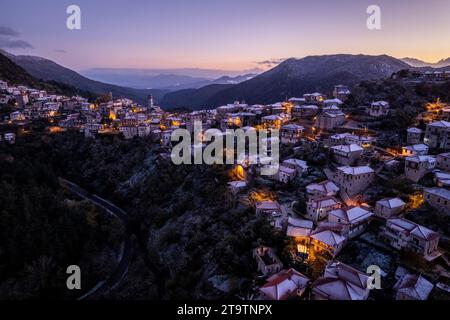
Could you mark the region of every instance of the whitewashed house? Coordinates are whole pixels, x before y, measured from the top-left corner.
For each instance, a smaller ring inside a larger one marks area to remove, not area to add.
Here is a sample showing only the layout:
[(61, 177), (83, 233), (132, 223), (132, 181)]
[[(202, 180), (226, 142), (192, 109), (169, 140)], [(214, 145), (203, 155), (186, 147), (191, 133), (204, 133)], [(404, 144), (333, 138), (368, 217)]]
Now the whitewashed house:
[(370, 219), (373, 213), (360, 207), (353, 207), (344, 209), (342, 208), (334, 210), (329, 212), (328, 217), (328, 222), (335, 223), (343, 224), (345, 227), (344, 231), (344, 235), (349, 238), (353, 238), (359, 235), (365, 231), (370, 221)]
[(310, 237), (309, 250), (313, 250), (319, 253), (326, 252), (334, 258), (343, 248), (346, 243), (347, 239), (343, 234), (345, 232), (345, 228), (342, 224), (325, 222), (321, 222), (316, 229), (312, 231)]
[(317, 105), (300, 105), (298, 106), (294, 106), (292, 110), (292, 116), (301, 119), (306, 118), (310, 118), (315, 116), (318, 114), (319, 108)]
[(338, 193), (340, 189), (339, 188), (334, 182), (329, 180), (326, 180), (319, 183), (314, 183), (307, 186), (306, 185), (306, 190), (309, 196), (334, 196)]
[(449, 172), (450, 172), (450, 152), (446, 153), (444, 153), (437, 155), (436, 160), (436, 168)]
[(328, 130), (332, 130), (337, 127), (345, 123), (346, 120), (345, 115), (341, 110), (337, 111), (324, 111), (320, 114), (317, 117), (316, 124), (318, 128), (318, 129), (327, 131)]
[(446, 187), (446, 188), (450, 187), (450, 172), (439, 171), (437, 170), (435, 171), (434, 172), (434, 181), (438, 187)]
[(342, 165), (353, 165), (361, 156), (364, 150), (363, 148), (356, 144), (351, 144), (349, 145), (339, 145), (331, 147), (332, 153), (333, 151), (334, 160), (338, 163)]
[(434, 285), (430, 282), (420, 275), (405, 272), (404, 274), (400, 276), (393, 288), (396, 293), (396, 300), (427, 300), (430, 294), (434, 287)]
[(298, 219), (290, 217), (288, 219), (288, 224), (286, 232), (287, 237), (300, 238), (304, 238), (308, 237), (311, 233), (313, 229), (313, 222), (309, 220), (299, 219)]
[(450, 149), (450, 122), (444, 121), (437, 121), (428, 124), (425, 132), (424, 143), (428, 145), (431, 148)]
[(281, 137), (281, 143), (284, 144), (296, 144), (300, 142), (301, 140), (304, 129), (304, 128), (305, 127), (294, 124), (289, 124), (281, 127), (280, 133)]
[(292, 158), (293, 159), (288, 159), (283, 161), (281, 165), (295, 170), (297, 175), (300, 176), (301, 176), (308, 171), (309, 168), (306, 161), (301, 160)]
[(421, 179), (429, 172), (435, 169), (436, 163), (436, 158), (429, 156), (413, 156), (405, 158), (405, 174), (406, 178), (412, 181), (417, 183)]
[(427, 155), (429, 149), (427, 145), (423, 144), (416, 144), (414, 145), (402, 147), (402, 156), (406, 156), (406, 157), (418, 155), (419, 156)]
[(319, 221), (327, 218), (330, 211), (338, 209), (342, 206), (334, 197), (327, 196), (323, 197), (318, 195), (317, 197), (313, 197), (308, 199), (307, 206), (307, 218), (316, 223)]
[(338, 99), (342, 101), (346, 101), (351, 93), (348, 87), (349, 86), (341, 85), (336, 85), (334, 88), (333, 93), (333, 97)]
[(407, 143), (412, 145), (416, 144), (420, 144), (422, 140), (422, 135), (423, 131), (421, 129), (413, 127), (407, 129)]
[(275, 177), (279, 182), (283, 183), (287, 183), (291, 181), (295, 178), (297, 173), (296, 170), (290, 167), (282, 165), (281, 166), (280, 164), (279, 169)]
[(385, 226), (382, 230), (379, 235), (380, 238), (388, 243), (394, 248), (398, 250), (404, 250), (411, 251), (423, 257), (429, 261), (433, 260), (442, 254), (438, 250), (439, 234), (425, 227), (408, 220), (401, 218), (394, 218), (392, 219), (388, 219)]
[(347, 265), (337, 261), (330, 261), (327, 265), (323, 276), (317, 280), (312, 284), (313, 292), (313, 300), (367, 300), (369, 296), (370, 290), (367, 285), (368, 283), (369, 275)]
[(369, 116), (375, 117), (379, 117), (386, 116), (389, 114), (390, 110), (390, 106), (388, 102), (384, 101), (375, 101), (377, 102), (372, 102), (371, 105), (366, 108), (366, 111)]
[(263, 201), (256, 203), (256, 215), (262, 215), (268, 217), (278, 217), (282, 215), (282, 210), (278, 202), (269, 200), (267, 201)]
[(427, 203), (434, 208), (439, 211), (448, 214), (446, 215), (450, 215), (450, 190), (442, 188), (428, 188), (424, 190), (424, 198)]
[(375, 209), (375, 215), (382, 218), (388, 219), (399, 214), (404, 208), (406, 204), (406, 203), (399, 198), (386, 198), (380, 200), (376, 202)]
[(350, 196), (363, 192), (373, 181), (375, 177), (375, 173), (374, 170), (367, 166), (358, 166), (356, 167), (344, 166), (338, 168), (335, 175), (334, 180), (337, 185)]
[(343, 103), (344, 102), (337, 98), (333, 98), (335, 99), (328, 99), (323, 101), (324, 108), (325, 107), (333, 107), (331, 106), (339, 107), (343, 104)]
[(310, 281), (310, 279), (304, 275), (294, 269), (290, 269), (288, 270), (284, 270), (270, 277), (264, 285), (260, 289), (261, 295), (261, 299), (266, 300), (285, 300), (291, 297), (298, 297), (302, 296)]

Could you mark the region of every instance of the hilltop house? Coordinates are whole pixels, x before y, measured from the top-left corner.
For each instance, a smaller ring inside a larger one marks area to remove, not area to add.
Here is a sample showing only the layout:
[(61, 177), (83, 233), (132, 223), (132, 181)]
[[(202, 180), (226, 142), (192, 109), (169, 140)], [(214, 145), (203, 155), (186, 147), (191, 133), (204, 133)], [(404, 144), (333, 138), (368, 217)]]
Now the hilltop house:
[(436, 164), (436, 159), (431, 156), (414, 156), (412, 157), (407, 157), (405, 161), (405, 174), (406, 178), (416, 183), (425, 176), (426, 173), (431, 172), (435, 168)]
[(303, 99), (304, 98), (306, 102), (312, 102), (321, 103), (326, 99), (326, 95), (317, 92), (309, 94), (309, 93), (303, 95)]
[(338, 167), (335, 175), (334, 180), (338, 186), (350, 196), (360, 193), (366, 189), (373, 181), (375, 177), (375, 173), (374, 170), (367, 166), (350, 167), (349, 166)]
[(369, 279), (369, 275), (359, 271), (356, 269), (337, 261), (330, 261), (325, 268), (324, 275), (312, 284), (313, 292), (313, 299), (318, 300), (366, 300), (369, 296), (370, 290), (367, 284)]
[(421, 129), (413, 127), (407, 129), (407, 143), (412, 145), (421, 143), (422, 139), (421, 138), (423, 132)]
[(265, 246), (261, 246), (253, 249), (253, 256), (255, 259), (258, 267), (258, 271), (264, 275), (268, 275), (276, 273), (281, 271), (283, 267), (282, 263), (276, 255), (273, 249)]
[(351, 93), (348, 87), (349, 86), (341, 85), (336, 85), (334, 88), (333, 93), (333, 97), (345, 102), (348, 98)]
[(270, 115), (268, 116), (262, 117), (262, 125), (267, 128), (273, 128), (277, 129), (281, 127), (281, 125), (285, 122), (284, 118), (280, 115)]
[(269, 278), (266, 283), (260, 289), (261, 295), (261, 299), (266, 300), (285, 300), (291, 297), (298, 297), (302, 296), (310, 281), (310, 279), (294, 269), (290, 269), (288, 270), (283, 270)]
[(310, 118), (316, 116), (320, 108), (316, 105), (299, 105), (293, 107), (292, 112), (293, 117), (295, 117), (301, 119), (306, 118)]
[(438, 171), (437, 169), (434, 173), (434, 181), (438, 187), (450, 187), (450, 172)]
[(310, 235), (313, 228), (313, 222), (309, 220), (296, 219), (296, 218), (289, 217), (288, 219), (288, 223), (287, 230), (286, 232), (287, 236), (297, 238), (305, 238), (309, 236)]
[(435, 286), (430, 282), (420, 275), (414, 274), (409, 273), (404, 270), (398, 275), (400, 267), (397, 270), (396, 275), (397, 281), (393, 288), (396, 293), (396, 300), (427, 300), (429, 295)]
[(450, 215), (450, 190), (445, 189), (441, 188), (429, 188), (424, 190), (424, 198), (427, 203), (434, 208), (439, 211), (447, 214)]
[(345, 227), (343, 224), (326, 222), (321, 222), (316, 229), (312, 231), (310, 236), (309, 251), (313, 250), (318, 253), (326, 252), (333, 257), (337, 255), (341, 251), (345, 244), (347, 239), (344, 234), (345, 232)]
[(321, 196), (315, 196), (317, 197), (312, 197), (308, 199), (307, 206), (307, 218), (317, 223), (319, 221), (327, 218), (330, 211), (338, 209), (342, 206), (334, 197), (328, 196), (323, 197)]
[(364, 232), (370, 221), (370, 217), (374, 214), (360, 207), (353, 207), (351, 208), (334, 210), (329, 212), (328, 217), (328, 222), (341, 224), (345, 226), (344, 235), (349, 238), (353, 238), (359, 235)]
[(301, 176), (306, 172), (307, 172), (309, 168), (306, 161), (301, 160), (291, 158), (293, 159), (288, 159), (283, 161), (282, 164), (284, 166), (295, 170), (297, 175), (300, 176)]
[(391, 219), (388, 219), (385, 226), (379, 234), (380, 238), (388, 243), (397, 250), (405, 250), (414, 252), (424, 257), (426, 260), (430, 261), (441, 255), (438, 250), (439, 234), (427, 228), (405, 219), (401, 218), (395, 218)]
[(450, 122), (444, 121), (437, 121), (428, 124), (425, 132), (424, 143), (428, 145), (431, 148), (450, 149)]
[(293, 98), (289, 98), (288, 100), (289, 104), (290, 102), (294, 107), (297, 106), (301, 105), (307, 102), (306, 101), (304, 98), (291, 97)]
[(319, 129), (327, 131), (328, 130), (332, 130), (337, 127), (345, 123), (345, 115), (340, 109), (336, 111), (325, 111), (318, 115), (317, 117), (316, 124)]
[(448, 172), (450, 172), (450, 152), (446, 153), (444, 153), (437, 155), (436, 160), (436, 168), (444, 170)]
[(281, 133), (280, 131), (281, 137), (281, 143), (286, 144), (296, 144), (300, 142), (303, 132), (304, 128), (305, 127), (294, 124), (289, 124), (281, 127)]
[(384, 101), (378, 101), (376, 102), (372, 102), (371, 105), (366, 108), (366, 111), (369, 116), (376, 117), (386, 116), (389, 114), (390, 110), (390, 106), (388, 102)]
[(356, 144), (352, 144), (348, 145), (339, 145), (331, 147), (331, 149), (333, 152), (334, 158), (336, 162), (342, 165), (353, 165), (360, 157), (363, 152), (364, 149), (359, 146)]
[(295, 177), (297, 173), (296, 170), (290, 167), (284, 165), (280, 165), (279, 168), (278, 172), (274, 175), (274, 178), (280, 182), (285, 183), (287, 183), (293, 180)]
[(343, 103), (340, 99), (336, 98), (332, 99), (328, 99), (323, 101), (323, 105), (326, 109), (326, 107), (330, 107), (334, 106), (336, 107), (340, 107)]
[(306, 185), (306, 190), (309, 196), (335, 196), (339, 191), (339, 187), (333, 182), (329, 180), (326, 180), (319, 183), (314, 183), (307, 186)]
[(382, 218), (388, 219), (399, 214), (404, 208), (406, 204), (407, 203), (403, 202), (400, 198), (386, 198), (376, 202), (375, 209), (375, 215)]
[(333, 135), (329, 137), (326, 141), (327, 145), (332, 146), (347, 144), (357, 144), (357, 145), (362, 147), (367, 148), (371, 146), (375, 143), (376, 139), (374, 137), (366, 136), (362, 136), (353, 134), (346, 132), (348, 133), (342, 133)]
[(402, 156), (406, 156), (406, 157), (418, 155), (419, 156), (427, 155), (428, 153), (428, 146), (424, 144), (416, 144), (414, 145), (402, 147)]
[(263, 201), (256, 203), (256, 215), (263, 215), (267, 217), (278, 217), (282, 215), (282, 211), (280, 206), (277, 201), (273, 201), (267, 200), (269, 201)]

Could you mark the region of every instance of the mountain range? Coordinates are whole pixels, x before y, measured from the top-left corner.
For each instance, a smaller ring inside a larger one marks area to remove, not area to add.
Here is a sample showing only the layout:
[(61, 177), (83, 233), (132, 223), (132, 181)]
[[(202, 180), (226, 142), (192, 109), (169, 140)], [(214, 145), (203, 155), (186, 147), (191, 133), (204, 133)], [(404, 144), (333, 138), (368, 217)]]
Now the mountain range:
[(81, 95), (90, 98), (94, 99), (96, 97), (90, 92), (84, 91), (72, 86), (54, 81), (43, 81), (32, 76), (26, 70), (19, 66), (6, 56), (0, 52), (0, 80), (4, 80), (13, 85), (25, 85), (34, 88), (47, 91), (52, 93), (68, 95)]
[(13, 55), (2, 50), (0, 54), (2, 54), (11, 60), (16, 64), (27, 71), (30, 75), (39, 80), (45, 82), (53, 81), (76, 88), (82, 91), (98, 95), (112, 93), (114, 97), (125, 97), (130, 98), (140, 103), (146, 103), (148, 95), (152, 94), (157, 101), (161, 101), (163, 96), (168, 91), (162, 90), (147, 90), (124, 87), (96, 81), (89, 79), (70, 69), (64, 67), (50, 60), (41, 57), (20, 55)]
[(443, 68), (444, 67), (450, 66), (450, 56), (449, 58), (443, 59), (435, 63), (431, 63), (427, 62), (414, 58), (402, 58), (401, 60), (411, 66), (420, 68), (423, 67)]
[(300, 96), (304, 93), (317, 91), (328, 93), (332, 90), (334, 85), (341, 84), (352, 86), (364, 80), (379, 79), (388, 77), (399, 70), (411, 68), (407, 63), (386, 55), (375, 56), (361, 55), (337, 54), (339, 55), (311, 56), (300, 59), (288, 59), (272, 69), (249, 80), (235, 85), (209, 86), (194, 90), (184, 90), (166, 93), (162, 101), (162, 105), (167, 108), (186, 107), (197, 109), (202, 108), (215, 107), (238, 100), (250, 103), (273, 103), (294, 96)]
[(83, 75), (91, 79), (117, 85), (141, 89), (160, 89), (173, 91), (191, 88), (199, 88), (207, 85), (216, 84), (236, 84), (248, 80), (262, 70), (251, 70), (253, 71), (242, 75), (235, 71), (200, 69), (186, 68), (188, 69), (125, 69), (103, 68), (94, 68), (81, 71)]
[[(404, 69), (435, 70), (436, 68), (420, 65), (416, 67), (401, 60), (384, 54), (379, 56), (341, 54), (317, 56), (310, 56), (300, 59), (288, 59), (268, 71), (257, 75), (251, 74), (240, 76), (225, 76), (215, 79), (209, 79), (197, 78), (198, 82), (192, 81), (196, 77), (190, 77), (188, 83), (165, 89), (139, 89), (115, 85), (89, 79), (48, 59), (30, 56), (17, 56), (5, 53), (9, 62), (0, 61), (7, 64), (9, 69), (13, 68), (10, 63), (17, 64), (14, 72), (18, 74), (24, 74), (24, 79), (42, 86), (55, 85), (59, 91), (64, 90), (84, 92), (91, 94), (102, 94), (112, 92), (114, 97), (128, 97), (142, 104), (146, 102), (148, 94), (152, 94), (162, 107), (169, 109), (175, 108), (204, 109), (212, 108), (238, 100), (253, 104), (259, 103), (264, 104), (272, 103), (296, 96), (300, 97), (305, 93), (318, 91), (330, 95), (334, 85), (340, 84), (352, 86), (362, 81), (383, 79), (389, 77), (394, 73)], [(447, 67), (436, 70), (450, 69)], [(175, 75), (179, 77), (184, 75)]]

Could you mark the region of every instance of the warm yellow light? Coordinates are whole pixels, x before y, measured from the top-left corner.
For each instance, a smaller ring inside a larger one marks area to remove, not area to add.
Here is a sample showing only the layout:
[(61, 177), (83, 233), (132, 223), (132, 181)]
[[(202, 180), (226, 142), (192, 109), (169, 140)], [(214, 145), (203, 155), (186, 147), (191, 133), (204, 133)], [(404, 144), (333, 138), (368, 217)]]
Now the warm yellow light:
[(116, 115), (113, 111), (110, 111), (109, 114), (109, 119), (114, 121), (115, 119), (116, 121), (117, 116)]
[(246, 174), (244, 168), (240, 165), (236, 165), (230, 173), (232, 179), (235, 180), (240, 180), (242, 181), (246, 179)]
[(57, 126), (53, 126), (49, 128), (49, 132), (52, 133), (59, 133), (64, 131), (61, 127)]
[(275, 200), (275, 198), (273, 194), (269, 191), (263, 190), (257, 190), (259, 191), (254, 191), (249, 194), (249, 200), (254, 203), (264, 201), (271, 201)]
[(302, 244), (297, 244), (297, 252), (301, 253), (305, 253), (306, 255), (307, 251), (307, 246)]
[(415, 209), (421, 206), (424, 202), (424, 197), (422, 193), (415, 193), (409, 197), (410, 202), (409, 205), (410, 209)]

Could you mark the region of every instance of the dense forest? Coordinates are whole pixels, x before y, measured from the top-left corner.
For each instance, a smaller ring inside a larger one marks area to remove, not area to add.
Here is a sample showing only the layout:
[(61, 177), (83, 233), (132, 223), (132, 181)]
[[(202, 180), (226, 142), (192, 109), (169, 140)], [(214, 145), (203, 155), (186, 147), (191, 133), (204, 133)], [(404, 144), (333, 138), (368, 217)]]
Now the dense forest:
[(52, 166), (46, 159), (46, 153), (39, 147), (43, 141), (36, 139), (13, 146), (2, 144), (0, 148), (0, 298), (35, 298), (39, 297), (56, 298), (74, 298), (81, 293), (67, 291), (66, 285), (66, 268), (70, 265), (79, 265), (83, 273), (83, 291), (95, 285), (115, 264), (115, 250), (119, 247), (123, 231), (121, 225), (115, 220), (100, 212), (91, 204), (64, 193), (58, 182), (58, 175)]
[[(133, 235), (133, 256), (127, 275), (116, 289), (105, 297), (144, 299), (211, 298), (217, 295), (233, 295), (248, 291), (254, 270), (251, 251), (258, 242), (283, 247), (283, 237), (275, 234), (267, 221), (256, 217), (251, 203), (244, 203), (233, 197), (227, 189), (228, 173), (226, 166), (176, 166), (159, 158), (159, 148), (146, 139), (123, 140), (112, 135), (95, 139), (85, 139), (78, 131), (55, 135), (44, 133), (44, 126), (34, 125), (30, 133), (17, 139), (16, 145), (0, 145), (1, 202), (0, 227), (0, 294), (4, 297), (63, 297), (72, 298), (77, 294), (65, 290), (66, 266), (78, 263), (89, 276), (86, 287), (92, 287), (98, 279), (110, 273), (115, 264), (114, 255), (120, 245), (123, 231), (118, 221), (100, 213), (95, 207), (64, 192), (58, 182), (58, 177), (64, 177), (117, 204), (129, 214), (130, 221), (127, 231)], [(212, 290), (212, 280), (216, 278), (227, 284), (228, 290)]]

